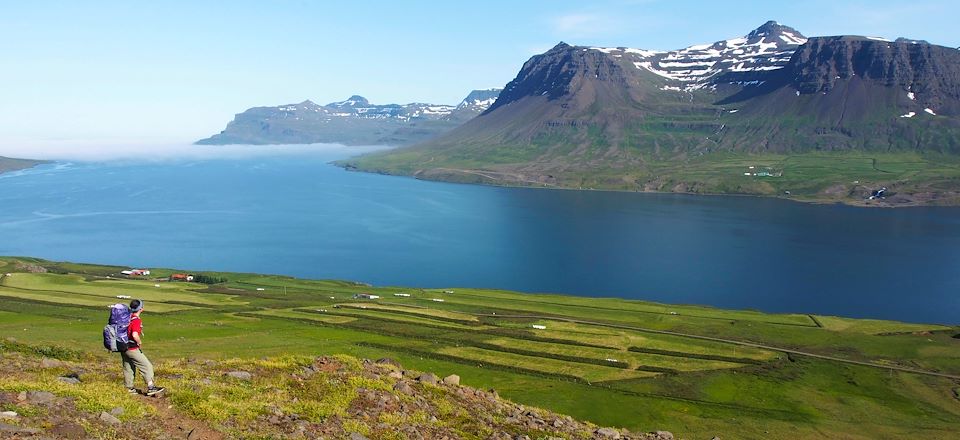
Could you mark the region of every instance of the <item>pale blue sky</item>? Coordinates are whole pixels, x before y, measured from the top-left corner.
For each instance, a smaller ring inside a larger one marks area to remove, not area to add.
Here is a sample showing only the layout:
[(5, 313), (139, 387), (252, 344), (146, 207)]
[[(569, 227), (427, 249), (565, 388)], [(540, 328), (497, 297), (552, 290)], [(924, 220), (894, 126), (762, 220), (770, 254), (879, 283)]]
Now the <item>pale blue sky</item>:
[(513, 78), (524, 61), (562, 40), (571, 44), (673, 49), (744, 35), (770, 18), (794, 27), (808, 36), (846, 34), (914, 38), (954, 47), (960, 46), (960, 32), (955, 31), (960, 2), (926, 0), (904, 1), (661, 1), (657, 0), (428, 2), (196, 1), (132, 2), (113, 1), (59, 2), (39, 1), (4, 1), (0, 9), (0, 49), (4, 62), (0, 71), (0, 155), (30, 156), (33, 150), (50, 145), (85, 148), (101, 143), (142, 144), (186, 143), (219, 131), (237, 113), (251, 106), (284, 104), (310, 99), (322, 104), (360, 93), (375, 103), (405, 103), (413, 101), (455, 104), (474, 88), (500, 87)]

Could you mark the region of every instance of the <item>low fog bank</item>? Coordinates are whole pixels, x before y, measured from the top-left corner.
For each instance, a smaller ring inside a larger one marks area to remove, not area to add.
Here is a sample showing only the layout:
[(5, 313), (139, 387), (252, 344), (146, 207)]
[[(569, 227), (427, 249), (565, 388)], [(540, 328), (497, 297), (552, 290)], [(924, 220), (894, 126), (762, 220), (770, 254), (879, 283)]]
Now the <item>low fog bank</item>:
[(0, 144), (0, 156), (15, 158), (44, 160), (90, 162), (121, 161), (140, 161), (155, 162), (188, 160), (241, 159), (270, 156), (320, 154), (345, 158), (351, 156), (391, 148), (387, 146), (346, 146), (338, 144), (264, 145), (197, 145), (175, 142), (163, 142), (151, 143), (118, 141), (114, 140), (101, 142), (86, 140), (82, 141), (62, 141), (11, 143), (7, 142)]

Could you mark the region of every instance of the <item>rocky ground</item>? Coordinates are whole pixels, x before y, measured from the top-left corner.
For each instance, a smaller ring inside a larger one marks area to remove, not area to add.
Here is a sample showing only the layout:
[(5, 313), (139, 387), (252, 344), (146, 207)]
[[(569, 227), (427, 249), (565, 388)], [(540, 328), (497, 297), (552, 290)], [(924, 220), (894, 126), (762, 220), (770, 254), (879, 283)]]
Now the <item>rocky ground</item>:
[(308, 358), (277, 358), (248, 361), (180, 360), (158, 364), (158, 382), (169, 388), (165, 396), (158, 398), (127, 394), (121, 384), (119, 366), (109, 362), (109, 357), (96, 357), (58, 349), (33, 347), (7, 340), (0, 347), (0, 438), (35, 439), (57, 438), (74, 439), (98, 438), (177, 439), (273, 438), (338, 439), (674, 439), (669, 432), (639, 433), (608, 427), (601, 427), (537, 408), (520, 405), (500, 398), (494, 390), (481, 390), (461, 385), (457, 375), (440, 378), (433, 374), (407, 370), (391, 359), (363, 360), (343, 356)]

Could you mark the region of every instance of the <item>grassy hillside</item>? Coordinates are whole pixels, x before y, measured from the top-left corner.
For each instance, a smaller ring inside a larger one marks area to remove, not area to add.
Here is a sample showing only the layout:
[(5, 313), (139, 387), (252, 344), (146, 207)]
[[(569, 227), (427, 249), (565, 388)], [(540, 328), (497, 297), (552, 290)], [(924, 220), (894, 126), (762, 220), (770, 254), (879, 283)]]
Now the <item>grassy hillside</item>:
[[(145, 298), (145, 350), (160, 366), (160, 375), (178, 372), (185, 359), (247, 362), (267, 356), (345, 355), (373, 359), (389, 357), (412, 369), (460, 376), (464, 384), (482, 389), (494, 388), (504, 398), (608, 426), (622, 426), (637, 432), (666, 429), (686, 438), (843, 438), (856, 439), (901, 438), (922, 433), (925, 438), (948, 438), (958, 435), (960, 370), (960, 328), (836, 317), (763, 313), (613, 299), (601, 299), (460, 288), (430, 289), (367, 286), (349, 282), (305, 280), (258, 274), (206, 273), (229, 280), (218, 285), (115, 278), (122, 268), (4, 257), (1, 261), (0, 298), (0, 333), (34, 345), (66, 346), (99, 359), (110, 359), (99, 347), (99, 334), (116, 294)], [(175, 382), (169, 399), (185, 398), (182, 384)], [(380, 295), (380, 300), (360, 300), (352, 297), (360, 292)], [(174, 271), (154, 269), (153, 276), (164, 277)], [(119, 366), (114, 381), (120, 386)]]
[(316, 357), (293, 355), (247, 359), (208, 360), (182, 359), (161, 361), (159, 377), (170, 393), (154, 399), (117, 390), (115, 359), (47, 345), (28, 345), (9, 338), (0, 342), (0, 409), (4, 410), (0, 430), (6, 438), (44, 438), (47, 433), (59, 438), (152, 439), (184, 438), (197, 440), (297, 438), (318, 439), (366, 439), (451, 438), (478, 439), (515, 437), (585, 439), (603, 437), (602, 433), (616, 433), (626, 439), (661, 440), (668, 438), (656, 433), (642, 434), (580, 422), (539, 408), (520, 405), (501, 398), (493, 391), (484, 391), (460, 385), (454, 375), (440, 379), (434, 375), (404, 368), (393, 359), (381, 358), (375, 362), (342, 355)]

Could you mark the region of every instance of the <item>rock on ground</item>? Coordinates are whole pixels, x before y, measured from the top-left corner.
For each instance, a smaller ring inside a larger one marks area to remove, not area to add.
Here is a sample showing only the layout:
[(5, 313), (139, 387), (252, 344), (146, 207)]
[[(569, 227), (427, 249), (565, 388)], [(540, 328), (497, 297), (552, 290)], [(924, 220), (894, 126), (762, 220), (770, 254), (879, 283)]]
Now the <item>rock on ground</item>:
[(25, 400), (29, 403), (34, 404), (48, 404), (54, 402), (56, 398), (54, 394), (44, 391), (28, 391), (25, 396)]
[(437, 384), (439, 380), (437, 376), (431, 373), (424, 373), (417, 377), (417, 381), (423, 383), (427, 383), (435, 385)]
[(408, 382), (404, 382), (406, 381), (402, 381), (396, 383), (393, 388), (396, 391), (404, 394), (409, 396), (414, 394), (415, 392)]
[(107, 412), (101, 412), (99, 419), (104, 422), (113, 425), (118, 425), (122, 423), (118, 418), (111, 414)]
[(248, 381), (252, 380), (252, 374), (248, 372), (244, 371), (231, 371), (226, 373), (225, 372), (226, 376), (234, 378), (241, 380)]
[(596, 430), (595, 435), (596, 433), (598, 437), (608, 439), (612, 439), (616, 440), (621, 438), (621, 435), (619, 431), (612, 428), (607, 427), (603, 427)]
[(87, 438), (87, 434), (83, 426), (73, 422), (66, 422), (54, 426), (51, 432), (56, 438), (67, 439), (83, 439)]

